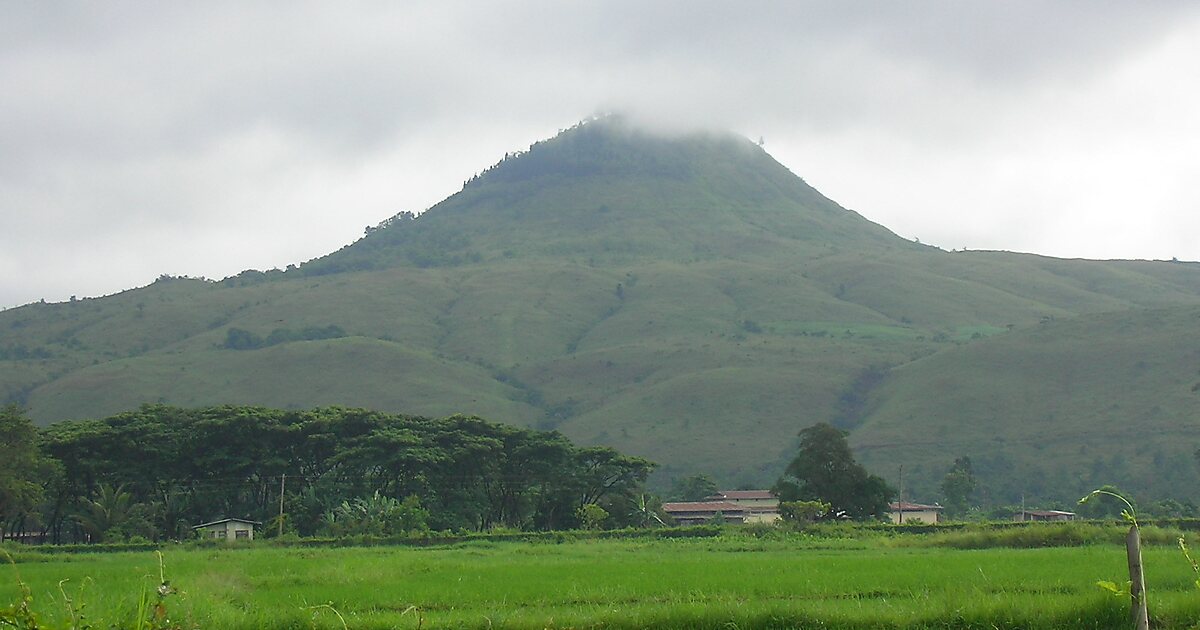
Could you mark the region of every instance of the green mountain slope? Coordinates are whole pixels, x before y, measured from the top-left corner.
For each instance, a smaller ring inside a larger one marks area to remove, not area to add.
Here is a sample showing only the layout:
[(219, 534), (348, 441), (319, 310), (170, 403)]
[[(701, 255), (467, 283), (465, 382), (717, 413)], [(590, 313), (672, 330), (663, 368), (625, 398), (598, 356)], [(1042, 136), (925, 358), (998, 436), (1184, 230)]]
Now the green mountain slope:
[(1096, 486), (1111, 482), (1136, 493), (1194, 500), (1199, 476), (1194, 454), (1200, 443), (1200, 308), (1186, 307), (1080, 316), (1070, 321), (1051, 321), (1025, 330), (950, 349), (894, 369), (872, 395), (866, 417), (851, 438), (863, 460), (883, 471), (905, 462), (906, 477), (920, 493), (931, 493), (955, 456), (969, 455), (993, 499), (1016, 503), (1024, 493), (1029, 496), (1080, 496)]
[[(935, 363), (949, 372), (981, 369), (968, 351), (1014, 344), (1042, 330), (1064, 331), (1061, 361), (1090, 360), (1091, 341), (1065, 332), (1093, 321), (1084, 315), (1111, 313), (1139, 320), (1147, 309), (1200, 308), (1200, 266), (1163, 262), (1062, 260), (1000, 252), (946, 252), (907, 241), (828, 200), (746, 139), (718, 134), (659, 136), (609, 118), (582, 125), (502, 161), (417, 218), (395, 217), (351, 246), (287, 271), (249, 272), (218, 282), (172, 278), (106, 298), (27, 306), (0, 312), (0, 397), (26, 404), (38, 422), (105, 415), (151, 401), (185, 405), (225, 402), (279, 406), (356, 405), (412, 414), (476, 413), (494, 420), (561, 430), (575, 440), (608, 444), (661, 461), (665, 476), (707, 470), (727, 484), (763, 483), (777, 476), (800, 427), (831, 420), (848, 429), (882, 473), (891, 463), (876, 442), (904, 432), (908, 416), (952, 427), (972, 400), (920, 408), (921, 378), (901, 379)], [(904, 454), (932, 471), (947, 450), (932, 441)], [(1059, 398), (1038, 398), (1032, 407), (1084, 409)], [(1092, 382), (1083, 380), (1063, 397), (1093, 398)], [(1145, 379), (1166, 383), (1169, 371), (1150, 362)], [(1017, 462), (1020, 443), (996, 446)], [(1177, 339), (1185, 345), (1196, 333), (1180, 327)]]
[(545, 258), (605, 266), (647, 260), (689, 263), (707, 260), (772, 261), (783, 247), (795, 256), (820, 257), (843, 247), (919, 248), (825, 198), (753, 144), (737, 136), (700, 134), (665, 138), (632, 128), (616, 118), (579, 126), (551, 140), (535, 144), (528, 152), (504, 159), (429, 212), (411, 221), (399, 220), (344, 249), (301, 267), (308, 274), (376, 268), (398, 264), (431, 267), (509, 258)]

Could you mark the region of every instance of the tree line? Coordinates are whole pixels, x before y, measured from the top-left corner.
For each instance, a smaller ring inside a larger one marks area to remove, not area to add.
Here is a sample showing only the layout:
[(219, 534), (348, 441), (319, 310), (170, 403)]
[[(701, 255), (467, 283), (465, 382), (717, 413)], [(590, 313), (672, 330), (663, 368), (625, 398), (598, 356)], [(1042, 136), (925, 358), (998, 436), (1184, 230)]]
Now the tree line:
[(324, 327), (309, 327), (297, 330), (279, 328), (275, 329), (264, 338), (252, 332), (234, 327), (229, 327), (223, 347), (227, 349), (242, 350), (252, 350), (295, 341), (335, 339), (346, 337), (347, 333), (340, 327), (335, 325), (329, 325)]
[(560, 434), (491, 423), (476, 417), (427, 418), (345, 408), (282, 410), (237, 405), (187, 409), (155, 404), (103, 419), (62, 422), (38, 431), (20, 409), (13, 404), (0, 410), (0, 532), (44, 532), (47, 543), (140, 539), (186, 539), (194, 525), (228, 516), (265, 522), (267, 532), (282, 530), (300, 535), (397, 534), (427, 530), (483, 530), (498, 526), (539, 530), (574, 528), (603, 509), (607, 526), (625, 526), (645, 518), (642, 486), (655, 464), (605, 447), (577, 447)]

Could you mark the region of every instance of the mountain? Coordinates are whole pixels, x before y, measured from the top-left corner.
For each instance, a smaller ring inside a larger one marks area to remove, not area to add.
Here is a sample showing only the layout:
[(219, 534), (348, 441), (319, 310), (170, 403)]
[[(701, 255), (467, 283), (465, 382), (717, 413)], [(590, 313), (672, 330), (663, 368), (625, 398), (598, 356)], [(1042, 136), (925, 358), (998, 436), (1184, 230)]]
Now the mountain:
[(837, 247), (915, 248), (885, 229), (831, 202), (746, 139), (720, 133), (662, 137), (638, 130), (617, 118), (578, 126), (549, 141), (534, 144), (528, 152), (511, 155), (467, 183), (462, 190), (413, 221), (398, 218), (345, 249), (302, 266), (305, 273), (320, 274), (397, 266), (434, 267), (512, 258), (582, 263), (594, 268), (648, 261), (688, 264), (713, 261), (769, 262), (782, 255), (794, 258), (818, 256)]
[[(176, 277), (104, 298), (25, 306), (0, 312), (0, 398), (21, 402), (38, 422), (107, 415), (152, 401), (176, 404), (351, 405), (425, 415), (465, 413), (525, 426), (558, 429), (577, 441), (607, 444), (663, 463), (661, 478), (708, 471), (727, 485), (768, 483), (794, 451), (796, 431), (820, 420), (846, 427), (865, 462), (894, 481), (896, 465), (906, 464), (906, 484), (930, 500), (943, 469), (963, 453), (981, 461), (983, 482), (995, 500), (1074, 494), (1076, 485), (1121, 472), (1120, 486), (1160, 496), (1179, 495), (1181, 486), (1155, 476), (1154, 460), (1180, 466), (1200, 431), (1186, 416), (1193, 399), (1172, 389), (1193, 366), (1181, 355), (1168, 361), (1145, 354), (1161, 346), (1196, 347), (1197, 329), (1187, 315), (1200, 307), (1200, 266), (1188, 263), (1065, 260), (1001, 252), (947, 252), (908, 241), (829, 200), (746, 139), (722, 133), (658, 134), (613, 117), (582, 124), (504, 159), (419, 216), (397, 215), (346, 248), (285, 271), (248, 272), (217, 282)], [(1122, 364), (1144, 355), (1135, 382), (1117, 370), (1100, 379), (1085, 369), (1106, 357)], [(1153, 426), (1136, 452), (1123, 454), (1131, 426)], [(1044, 388), (1068, 366), (1076, 366), (1069, 387)], [(1137, 383), (1137, 403), (1121, 395)], [(1061, 429), (1047, 442), (1049, 421)], [(1110, 345), (1092, 335), (1115, 334)]]

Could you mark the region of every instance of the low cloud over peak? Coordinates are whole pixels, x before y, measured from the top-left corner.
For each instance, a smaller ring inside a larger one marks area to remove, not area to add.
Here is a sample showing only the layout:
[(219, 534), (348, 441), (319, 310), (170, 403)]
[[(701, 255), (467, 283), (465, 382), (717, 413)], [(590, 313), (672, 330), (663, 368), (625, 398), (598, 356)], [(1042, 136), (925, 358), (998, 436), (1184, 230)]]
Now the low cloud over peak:
[(1200, 92), (1188, 81), (1200, 41), (1200, 14), (1192, 2), (1106, 3), (1084, 2), (914, 5), (823, 3), (548, 3), (358, 3), (349, 8), (302, 2), (283, 9), (269, 3), (217, 2), (191, 5), (19, 5), (8, 8), (0, 33), (0, 82), (10, 87), (0, 105), (0, 306), (114, 292), (167, 273), (222, 277), (250, 267), (279, 267), (335, 250), (387, 215), (429, 207), (500, 157), (599, 111), (620, 111), (663, 130), (728, 129), (765, 142), (774, 156), (833, 198), (902, 234), (944, 246), (1032, 250), (1058, 256), (1197, 258), (1193, 156), (1200, 150)]

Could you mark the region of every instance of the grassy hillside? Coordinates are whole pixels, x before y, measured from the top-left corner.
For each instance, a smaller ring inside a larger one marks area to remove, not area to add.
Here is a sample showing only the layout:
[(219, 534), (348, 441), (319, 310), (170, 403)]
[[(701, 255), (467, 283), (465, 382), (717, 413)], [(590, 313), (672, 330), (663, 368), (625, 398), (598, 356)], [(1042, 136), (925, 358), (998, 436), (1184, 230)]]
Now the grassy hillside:
[[(777, 475), (799, 429), (821, 420), (852, 429), (865, 457), (886, 473), (893, 459), (880, 443), (919, 429), (941, 431), (905, 453), (932, 480), (939, 459), (953, 460), (953, 439), (994, 434), (993, 452), (1022, 463), (1029, 420), (996, 411), (998, 400), (1020, 396), (1006, 385), (943, 405), (930, 365), (959, 378), (991, 368), (986, 348), (1044, 348), (1032, 335), (1057, 334), (1055, 362), (1095, 362), (1098, 345), (1087, 333), (1097, 313), (1126, 318), (1137, 329), (1147, 310), (1200, 308), (1200, 266), (1165, 262), (1062, 260), (1000, 252), (947, 252), (909, 242), (828, 200), (747, 140), (724, 135), (654, 136), (612, 119), (579, 126), (500, 163), (418, 218), (396, 217), (345, 249), (286, 271), (248, 272), (217, 282), (172, 278), (110, 297), (58, 304), (36, 304), (0, 312), (0, 397), (27, 405), (37, 421), (100, 416), (155, 401), (184, 405), (226, 402), (280, 406), (355, 405), (408, 413), (476, 413), (497, 421), (559, 429), (578, 441), (609, 444), (663, 463), (664, 477), (707, 470), (728, 485), (765, 483)], [(1094, 413), (1083, 401), (1112, 396), (1117, 382), (1081, 375), (1071, 387), (1027, 399), (1027, 417), (1057, 413), (1104, 436), (1091, 449), (1120, 438), (1123, 415)], [(1140, 377), (1154, 390), (1170, 387), (1179, 365), (1147, 360)], [(1187, 397), (1162, 399), (1163, 427), (1185, 428)], [(1174, 433), (1156, 439), (1169, 459), (1178, 450)], [(1089, 458), (1068, 458), (1063, 471), (1080, 475)], [(308, 329), (337, 329), (333, 338), (303, 338)], [(254, 349), (232, 349), (237, 336), (261, 341)], [(1185, 346), (1192, 329), (1172, 325), (1176, 340)], [(1144, 346), (1133, 343), (1109, 350), (1119, 356)], [(976, 418), (989, 417), (996, 428), (972, 428)]]
[(1188, 307), (1158, 310), (1138, 310), (1046, 322), (1034, 327), (944, 351), (894, 369), (872, 396), (867, 415), (851, 439), (864, 461), (894, 479), (897, 464), (904, 463), (907, 481), (920, 496), (936, 496), (934, 489), (956, 456), (970, 455), (986, 492), (996, 501), (1015, 503), (1025, 497), (1077, 497), (1102, 484), (1114, 483), (1137, 494), (1195, 500), (1194, 489), (1200, 481), (1200, 462), (1192, 455), (1200, 446), (1200, 308)]

